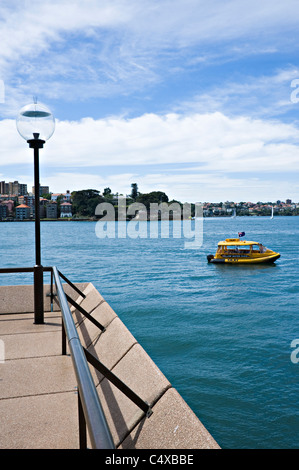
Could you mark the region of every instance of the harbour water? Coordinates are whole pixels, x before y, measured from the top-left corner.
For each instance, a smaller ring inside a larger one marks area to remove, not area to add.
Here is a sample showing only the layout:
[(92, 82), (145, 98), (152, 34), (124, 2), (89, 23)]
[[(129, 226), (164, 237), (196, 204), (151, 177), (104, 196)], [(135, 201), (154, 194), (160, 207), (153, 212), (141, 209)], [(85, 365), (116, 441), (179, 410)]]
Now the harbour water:
[[(207, 428), (222, 448), (298, 448), (299, 410), (298, 396), (299, 368), (291, 343), (299, 337), (298, 315), (299, 279), (299, 217), (238, 217), (234, 218), (205, 218), (203, 225), (203, 245), (197, 249), (185, 249), (185, 240), (181, 238), (97, 238), (95, 231), (97, 222), (41, 222), (43, 266), (55, 265), (71, 280), (77, 282), (89, 281), (93, 283)], [(245, 239), (259, 241), (270, 248), (281, 253), (281, 257), (274, 265), (232, 266), (207, 264), (206, 255), (215, 252), (218, 241), (228, 237), (235, 237), (240, 230), (246, 233)], [(0, 223), (0, 267), (34, 266), (34, 223)], [(21, 274), (5, 275), (0, 276), (0, 285), (32, 283), (32, 276)]]

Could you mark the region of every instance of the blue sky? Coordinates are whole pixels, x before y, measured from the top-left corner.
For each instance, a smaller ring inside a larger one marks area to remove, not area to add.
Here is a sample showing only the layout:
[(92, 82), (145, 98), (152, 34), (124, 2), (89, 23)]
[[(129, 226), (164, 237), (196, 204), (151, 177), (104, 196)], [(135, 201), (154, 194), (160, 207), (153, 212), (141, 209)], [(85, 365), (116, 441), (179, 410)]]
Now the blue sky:
[(40, 164), (41, 184), (50, 186), (52, 193), (91, 188), (102, 191), (106, 187), (123, 194), (130, 194), (132, 183), (137, 183), (141, 192), (159, 190), (182, 202), (212, 201), (269, 201), (291, 199), (299, 203), (299, 88), (298, 37), (299, 9), (295, 0), (232, 1), (170, 0), (134, 0), (36, 1), (2, 0), (0, 6), (0, 179), (7, 181), (17, 180), (31, 187), (33, 183), (32, 152), (16, 131), (15, 120), (20, 108), (31, 102), (33, 96), (50, 107), (56, 119), (56, 131), (42, 150)]

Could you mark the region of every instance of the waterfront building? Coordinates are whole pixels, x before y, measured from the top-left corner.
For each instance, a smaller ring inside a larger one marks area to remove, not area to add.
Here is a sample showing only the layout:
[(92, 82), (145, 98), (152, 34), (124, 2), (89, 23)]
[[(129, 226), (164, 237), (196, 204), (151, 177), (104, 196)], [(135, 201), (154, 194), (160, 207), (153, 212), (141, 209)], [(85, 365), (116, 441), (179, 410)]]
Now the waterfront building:
[(0, 200), (3, 201), (12, 200), (14, 202), (18, 202), (18, 197), (17, 195), (1, 194), (0, 196)]
[(4, 181), (0, 181), (0, 194), (5, 195), (10, 195), (8, 196), (14, 195), (18, 196), (27, 194), (27, 184), (22, 184), (17, 181), (7, 183)]
[(55, 202), (50, 202), (46, 207), (46, 217), (49, 219), (57, 219), (57, 203)]
[[(50, 192), (49, 186), (41, 186), (40, 184), (40, 189), (39, 194), (40, 198), (43, 194), (49, 194)], [(35, 195), (35, 188), (36, 187), (32, 186), (32, 194)]]
[(2, 203), (0, 205), (0, 220), (2, 220), (6, 218), (7, 217), (8, 209), (6, 204)]
[(51, 201), (55, 201), (56, 202), (58, 198), (58, 197), (64, 195), (61, 193), (52, 193), (51, 196)]
[(18, 181), (14, 181), (16, 182), (9, 182), (8, 185), (8, 194), (11, 195), (13, 194), (18, 195), (18, 189), (19, 191), (18, 185)]
[(16, 195), (18, 196), (27, 194), (27, 184), (21, 184), (17, 181), (13, 181), (15, 182), (9, 182), (8, 185), (8, 194), (11, 195)]
[(14, 201), (9, 199), (4, 201), (1, 204), (5, 205), (7, 209), (7, 215), (8, 215), (13, 212), (14, 206)]
[(40, 218), (45, 218), (46, 216), (46, 208), (49, 202), (49, 200), (45, 198), (40, 197)]
[(51, 200), (53, 201), (57, 201), (58, 197), (61, 196), (62, 196), (61, 202), (71, 202), (71, 194), (69, 190), (68, 190), (64, 193), (52, 193), (51, 196)]
[(71, 194), (69, 190), (68, 189), (64, 195), (64, 199), (68, 202), (70, 203), (71, 201)]
[(65, 202), (60, 205), (60, 217), (63, 218), (68, 217), (72, 217), (72, 204), (67, 202)]
[(35, 215), (35, 196), (26, 194), (28, 195), (20, 196), (19, 195), (18, 200), (19, 204), (29, 206), (30, 210), (30, 214), (33, 218)]
[(4, 195), (8, 194), (9, 190), (9, 184), (4, 181), (0, 181), (0, 192), (3, 196)]
[(30, 217), (30, 207), (24, 204), (22, 204), (16, 207), (16, 219), (19, 220), (29, 219)]
[(19, 183), (18, 186), (18, 195), (23, 195), (27, 194), (27, 184), (23, 184)]

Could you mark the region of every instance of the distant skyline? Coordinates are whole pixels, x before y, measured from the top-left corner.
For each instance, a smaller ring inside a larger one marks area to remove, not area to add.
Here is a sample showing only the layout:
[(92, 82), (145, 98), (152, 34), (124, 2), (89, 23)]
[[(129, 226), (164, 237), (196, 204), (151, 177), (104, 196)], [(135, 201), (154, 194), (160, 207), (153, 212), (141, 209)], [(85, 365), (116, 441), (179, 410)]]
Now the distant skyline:
[(15, 119), (20, 108), (32, 101), (34, 95), (51, 109), (56, 119), (56, 131), (40, 153), (40, 168), (41, 184), (49, 187), (53, 193), (93, 188), (102, 191), (108, 186), (113, 191), (129, 195), (132, 183), (137, 183), (140, 192), (163, 191), (172, 199), (188, 202), (253, 201), (299, 200), (299, 31), (299, 10), (296, 0), (272, 1), (215, 0), (210, 2), (198, 0), (80, 0), (54, 2), (37, 0), (25, 2), (3, 0), (0, 5), (0, 180), (26, 182), (29, 189), (33, 184), (33, 152), (16, 131)]
[[(26, 194), (30, 194), (34, 195), (35, 193), (34, 187), (29, 187), (26, 182), (22, 182), (12, 179), (14, 180), (10, 182), (6, 181), (0, 181), (2, 183), (10, 184), (11, 185), (17, 183), (28, 189), (25, 193), (22, 187), (22, 192), (19, 196)], [(41, 196), (46, 194), (57, 195), (62, 195), (68, 192), (72, 194), (73, 190), (69, 188), (63, 191), (53, 192), (50, 187), (46, 186), (40, 185), (40, 190), (44, 189), (44, 192), (40, 192)], [(285, 204), (299, 204), (299, 201), (294, 201), (289, 198), (284, 198), (279, 200), (267, 201), (258, 201), (256, 202), (268, 204), (269, 203), (275, 204), (280, 203)], [(203, 203), (213, 204), (224, 203), (233, 203), (237, 204), (242, 203), (248, 204), (247, 203), (257, 204), (255, 202), (249, 201), (236, 201), (230, 200), (212, 201), (214, 202), (203, 200), (205, 201), (197, 201)], [(111, 192), (112, 195), (116, 195), (122, 198), (125, 197), (131, 197), (132, 187), (128, 192), (121, 193), (117, 191)], [(5, 196), (9, 199), (9, 196), (18, 196), (17, 192), (10, 192), (14, 190), (12, 188), (6, 192), (0, 191), (0, 195)], [(141, 193), (138, 187), (137, 188), (138, 193)], [(103, 191), (99, 192), (103, 195)], [(184, 201), (189, 203), (192, 201)], [(82, 187), (79, 191), (84, 189)], [(171, 199), (168, 200), (171, 202)]]

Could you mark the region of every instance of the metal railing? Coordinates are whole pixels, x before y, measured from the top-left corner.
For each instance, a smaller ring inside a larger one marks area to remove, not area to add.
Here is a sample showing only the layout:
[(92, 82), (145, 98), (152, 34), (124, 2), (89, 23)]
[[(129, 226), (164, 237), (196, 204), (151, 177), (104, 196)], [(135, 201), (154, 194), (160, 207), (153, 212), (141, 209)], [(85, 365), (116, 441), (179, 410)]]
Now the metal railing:
[(82, 431), (86, 422), (92, 447), (98, 449), (113, 449), (114, 445), (113, 441), (91, 374), (88, 366), (83, 348), (65, 295), (57, 268), (53, 266), (53, 274), (55, 283), (63, 321), (63, 327), (65, 331), (69, 346), (77, 381), (78, 388), (80, 437), (80, 448), (86, 448), (87, 444), (86, 433), (82, 435)]
[[(43, 267), (43, 271), (51, 273), (50, 291), (51, 305), (52, 310), (55, 296), (57, 296), (62, 316), (62, 354), (66, 356), (68, 344), (76, 377), (78, 389), (79, 444), (81, 450), (87, 448), (87, 438), (86, 427), (88, 431), (92, 448), (97, 449), (115, 449), (112, 437), (88, 364), (89, 363), (119, 389), (143, 411), (148, 418), (152, 413), (150, 405), (144, 401), (133, 391), (86, 349), (82, 345), (78, 333), (69, 305), (70, 304), (90, 321), (94, 323), (103, 334), (106, 328), (69, 296), (64, 291), (61, 278), (68, 284), (84, 299), (86, 295), (77, 288), (74, 284), (55, 267)], [(0, 270), (0, 273), (25, 273), (34, 272), (34, 268), (5, 268)], [(56, 293), (54, 293), (53, 286), (56, 285)]]

